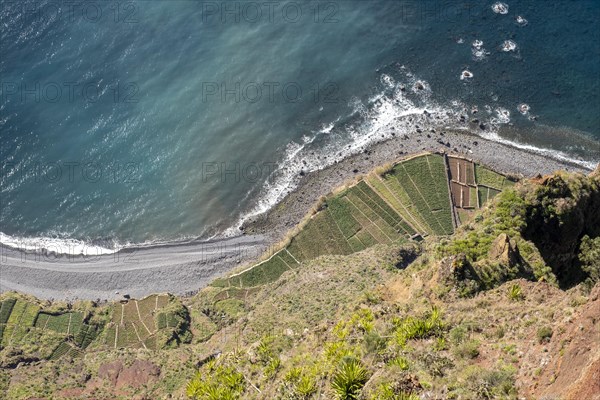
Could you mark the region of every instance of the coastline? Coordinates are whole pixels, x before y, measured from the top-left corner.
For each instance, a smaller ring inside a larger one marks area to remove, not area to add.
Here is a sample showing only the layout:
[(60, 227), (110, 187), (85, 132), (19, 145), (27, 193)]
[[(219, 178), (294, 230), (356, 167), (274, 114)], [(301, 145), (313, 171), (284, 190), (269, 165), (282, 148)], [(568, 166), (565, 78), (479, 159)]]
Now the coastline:
[(192, 242), (124, 250), (86, 260), (81, 257), (44, 255), (29, 253), (1, 246), (0, 278), (0, 292), (12, 290), (26, 293), (44, 299), (71, 300), (81, 299), (98, 300), (117, 300), (126, 294), (138, 298), (154, 293), (168, 292), (178, 295), (188, 295), (209, 285), (214, 279), (252, 265), (272, 246), (280, 242), (305, 216), (320, 198), (343, 184), (369, 172), (378, 166), (393, 162), (414, 153), (443, 151), (463, 156), (486, 165), (499, 172), (526, 177), (551, 173), (560, 169), (589, 173), (588, 169), (574, 163), (559, 160), (524, 149), (483, 138), (468, 131), (432, 131), (417, 132), (410, 137), (404, 135), (371, 145), (368, 149), (321, 170), (308, 173), (300, 181), (299, 185), (280, 202), (268, 211), (243, 223), (239, 236), (204, 242)]
[(288, 231), (298, 224), (317, 202), (320, 198), (347, 182), (353, 181), (362, 175), (366, 175), (376, 167), (393, 162), (417, 153), (428, 152), (444, 152), (459, 155), (473, 160), (489, 167), (498, 172), (524, 178), (553, 173), (562, 169), (573, 172), (589, 173), (593, 170), (572, 162), (549, 157), (530, 150), (519, 148), (513, 145), (484, 138), (469, 131), (446, 130), (441, 132), (438, 128), (437, 132), (430, 131), (416, 132), (411, 136), (401, 135), (372, 145), (361, 153), (350, 156), (322, 170), (307, 173), (296, 188), (274, 207), (265, 213), (247, 220), (241, 227), (246, 234), (259, 234), (267, 236), (273, 244), (279, 242)]
[(32, 295), (42, 299), (71, 300), (115, 300), (122, 299), (124, 295), (140, 298), (153, 293), (172, 293), (178, 295), (186, 295), (208, 285), (212, 280), (228, 272), (237, 265), (257, 258), (265, 251), (267, 243), (262, 236), (245, 235), (216, 241), (156, 246), (137, 249), (126, 249), (113, 254), (91, 257), (71, 256), (63, 255), (56, 257), (52, 255), (26, 252), (1, 246), (0, 292), (17, 291)]

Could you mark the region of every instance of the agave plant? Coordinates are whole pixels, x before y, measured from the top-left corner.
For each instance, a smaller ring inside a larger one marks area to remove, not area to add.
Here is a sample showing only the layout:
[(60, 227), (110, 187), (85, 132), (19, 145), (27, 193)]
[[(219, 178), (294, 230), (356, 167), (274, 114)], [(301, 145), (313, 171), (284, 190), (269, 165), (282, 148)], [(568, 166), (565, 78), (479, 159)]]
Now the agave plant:
[(339, 400), (358, 400), (361, 389), (368, 380), (368, 372), (359, 360), (353, 357), (343, 358), (340, 365), (335, 372), (332, 378), (332, 386)]
[(513, 284), (510, 288), (508, 292), (508, 296), (510, 300), (514, 301), (518, 301), (523, 299), (523, 295), (521, 286), (517, 284)]
[(243, 375), (234, 369), (236, 368), (219, 365), (212, 363), (208, 368), (204, 368), (205, 374), (199, 371), (188, 383), (186, 389), (186, 393), (189, 398), (196, 400), (233, 400), (238, 399), (244, 388), (244, 379)]

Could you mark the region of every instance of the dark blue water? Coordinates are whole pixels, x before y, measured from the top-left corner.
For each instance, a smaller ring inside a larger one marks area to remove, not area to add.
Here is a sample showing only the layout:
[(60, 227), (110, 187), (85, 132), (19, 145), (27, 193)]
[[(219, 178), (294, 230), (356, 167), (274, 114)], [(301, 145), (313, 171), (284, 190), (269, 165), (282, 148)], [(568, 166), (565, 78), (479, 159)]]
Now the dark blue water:
[[(208, 2), (192, 1), (91, 1), (79, 3), (52, 1), (0, 2), (0, 127), (2, 159), (0, 229), (4, 243), (30, 238), (72, 239), (111, 248), (117, 245), (213, 236), (236, 226), (242, 216), (269, 208), (294, 185), (300, 172), (323, 167), (370, 142), (383, 124), (395, 123), (402, 130), (402, 116), (429, 110), (448, 117), (446, 124), (455, 123), (454, 115), (474, 106), (486, 112), (495, 133), (507, 139), (563, 152), (566, 156), (594, 162), (600, 138), (600, 29), (600, 2), (509, 2), (507, 15), (493, 12), (491, 2), (397, 1)], [(399, 92), (399, 86), (412, 87), (419, 79), (427, 90)], [(511, 52), (500, 48), (507, 39), (517, 44)], [(524, 102), (531, 108), (524, 116), (516, 108)], [(463, 70), (471, 71), (473, 78), (460, 80)], [(480, 54), (471, 44), (481, 39)], [(528, 24), (516, 22), (520, 14)]]

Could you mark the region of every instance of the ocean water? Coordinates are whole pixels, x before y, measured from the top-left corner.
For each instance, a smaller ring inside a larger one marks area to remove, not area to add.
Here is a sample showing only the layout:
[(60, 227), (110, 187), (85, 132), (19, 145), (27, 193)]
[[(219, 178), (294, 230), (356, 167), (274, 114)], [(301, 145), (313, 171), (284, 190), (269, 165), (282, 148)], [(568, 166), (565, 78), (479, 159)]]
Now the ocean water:
[(459, 126), (459, 115), (476, 108), (489, 128), (479, 133), (498, 140), (510, 140), (591, 166), (600, 159), (600, 38), (598, 1), (509, 1), (504, 6), (489, 2), (374, 0), (253, 2), (249, 1), (1, 1), (0, 6), (0, 122), (2, 173), (0, 179), (0, 241), (9, 246), (77, 253), (111, 252), (124, 246), (235, 234), (241, 219), (269, 208), (295, 186), (302, 172), (322, 168), (380, 139), (389, 126), (410, 135), (425, 110), (446, 127)]

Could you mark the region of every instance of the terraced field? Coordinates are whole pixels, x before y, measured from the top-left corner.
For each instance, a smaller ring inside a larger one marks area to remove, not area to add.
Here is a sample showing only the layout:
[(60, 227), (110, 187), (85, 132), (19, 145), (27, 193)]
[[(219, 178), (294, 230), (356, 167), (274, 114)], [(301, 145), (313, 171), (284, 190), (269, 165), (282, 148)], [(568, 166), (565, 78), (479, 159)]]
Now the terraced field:
[(469, 219), (472, 211), (480, 207), (499, 192), (496, 187), (504, 188), (514, 184), (503, 176), (461, 157), (426, 153), (399, 162), (383, 174), (372, 173), (340, 193), (328, 196), (320, 209), (291, 240), (289, 244), (266, 260), (242, 272), (214, 282), (213, 286), (226, 288), (218, 299), (236, 298), (239, 288), (253, 288), (276, 280), (286, 271), (299, 267), (301, 263), (325, 255), (345, 255), (360, 251), (377, 244), (401, 243), (411, 239), (420, 240), (429, 235), (451, 235), (459, 222)]
[(80, 330), (83, 324), (83, 315), (78, 312), (73, 312), (55, 315), (49, 314), (44, 312), (40, 312), (34, 326), (43, 330), (47, 329), (52, 330), (58, 333), (63, 333), (67, 335), (76, 335)]
[(1, 347), (18, 344), (33, 326), (40, 308), (38, 306), (22, 300), (8, 299), (3, 301), (0, 310), (0, 321), (2, 321), (0, 327)]
[(452, 213), (452, 205), (450, 201), (448, 178), (444, 157), (437, 155), (429, 154), (422, 156), (416, 157), (400, 163), (395, 166), (392, 171), (384, 176), (386, 183), (393, 187), (401, 186), (408, 197), (408, 204), (413, 211), (418, 213), (426, 225), (426, 233), (438, 235), (451, 235), (454, 231), (454, 225)]
[(226, 288), (218, 298), (227, 299), (240, 288), (253, 288), (276, 280), (286, 271), (299, 267), (302, 262), (324, 255), (344, 255), (360, 251), (377, 244), (401, 243), (410, 239), (419, 240), (429, 235), (451, 235), (459, 223), (470, 218), (471, 213), (506, 187), (514, 184), (503, 176), (461, 157), (426, 153), (399, 162), (388, 171), (382, 174), (373, 173), (338, 194), (328, 196), (320, 210), (313, 216), (287, 246), (266, 260), (229, 278), (217, 280), (213, 286)]
[(75, 311), (71, 312), (53, 313), (41, 311), (39, 306), (23, 299), (8, 298), (0, 303), (0, 339), (3, 347), (10, 346), (18, 347), (21, 343), (35, 342), (40, 344), (33, 356), (42, 358), (57, 359), (67, 354), (74, 356), (81, 355), (84, 349), (97, 337), (101, 330), (101, 326), (85, 324), (83, 313)]
[(171, 303), (171, 297), (168, 295), (152, 295), (140, 300), (131, 299), (114, 305), (111, 321), (107, 326), (104, 338), (104, 341), (107, 346), (115, 348), (137, 348), (156, 349), (158, 345), (157, 340), (157, 334), (162, 330), (178, 327), (179, 321), (177, 316), (172, 312), (165, 310)]
[(510, 186), (514, 185), (514, 183), (505, 177), (505, 176), (477, 164), (476, 163), (474, 168), (476, 180), (478, 186), (483, 186), (488, 187), (494, 189), (498, 192)]

